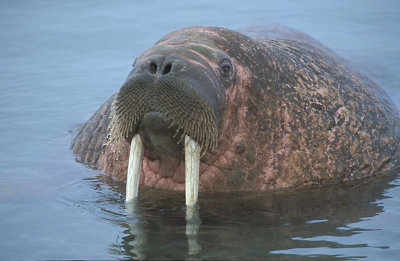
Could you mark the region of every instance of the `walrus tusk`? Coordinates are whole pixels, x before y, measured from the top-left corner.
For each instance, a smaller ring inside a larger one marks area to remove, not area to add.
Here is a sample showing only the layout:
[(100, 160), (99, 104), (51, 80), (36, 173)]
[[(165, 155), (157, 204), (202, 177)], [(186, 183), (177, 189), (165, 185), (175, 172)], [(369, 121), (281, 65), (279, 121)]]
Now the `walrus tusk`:
[(198, 195), (199, 176), (200, 154), (201, 149), (198, 143), (192, 139), (188, 136), (185, 136), (185, 187), (186, 205), (190, 207), (195, 205), (197, 203)]
[(133, 138), (131, 142), (129, 159), (127, 176), (126, 191), (126, 203), (133, 199), (135, 199), (138, 195), (139, 182), (143, 155), (143, 144), (140, 135), (136, 134)]

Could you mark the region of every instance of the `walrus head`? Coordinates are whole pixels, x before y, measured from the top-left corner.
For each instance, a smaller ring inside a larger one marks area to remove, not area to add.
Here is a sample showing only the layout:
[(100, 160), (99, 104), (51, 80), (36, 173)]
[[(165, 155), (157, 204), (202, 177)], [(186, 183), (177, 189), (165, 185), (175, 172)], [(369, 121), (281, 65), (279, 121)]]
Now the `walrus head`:
[(217, 144), (219, 122), (223, 104), (224, 96), (223, 88), (229, 87), (234, 76), (234, 68), (230, 57), (217, 49), (197, 43), (183, 43), (174, 45), (170, 43), (159, 42), (136, 59), (134, 66), (127, 79), (116, 96), (112, 110), (113, 121), (111, 134), (112, 138), (124, 137), (129, 143), (136, 132), (142, 134), (146, 147), (153, 150), (156, 154), (165, 153), (179, 155), (179, 144), (187, 134), (198, 143), (204, 153), (208, 149), (213, 150)]
[(236, 73), (234, 61), (218, 44), (222, 39), (220, 35), (209, 33), (214, 29), (198, 27), (196, 31), (190, 28), (171, 33), (160, 40), (152, 47), (141, 54), (135, 61), (132, 70), (117, 95), (112, 106), (110, 129), (110, 140), (119, 142), (122, 138), (130, 143), (135, 135), (139, 134), (146, 150), (145, 154), (148, 159), (160, 159), (168, 157), (183, 158), (183, 141), (186, 136), (194, 142), (203, 156), (207, 151), (216, 149), (219, 133), (219, 125), (224, 112), (226, 95), (225, 91), (234, 85)]

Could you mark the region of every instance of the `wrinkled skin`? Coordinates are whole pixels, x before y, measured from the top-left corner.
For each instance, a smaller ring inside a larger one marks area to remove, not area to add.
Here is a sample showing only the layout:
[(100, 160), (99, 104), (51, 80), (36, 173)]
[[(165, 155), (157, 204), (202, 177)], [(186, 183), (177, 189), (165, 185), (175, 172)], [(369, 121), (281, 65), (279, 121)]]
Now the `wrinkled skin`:
[[(142, 72), (135, 65), (146, 64), (153, 56), (180, 56), (190, 69), (183, 77), (190, 80), (191, 75), (195, 77), (197, 69), (200, 78), (208, 75), (209, 86), (202, 86), (196, 95), (203, 96), (213, 110), (217, 124), (217, 144), (214, 150), (207, 149), (200, 163), (199, 191), (269, 190), (309, 184), (323, 184), (355, 179), (384, 173), (398, 163), (399, 139), (399, 114), (380, 88), (364, 76), (351, 70), (347, 64), (326, 48), (302, 34), (278, 38), (274, 35), (252, 38), (232, 30), (210, 27), (193, 27), (179, 30), (168, 34), (137, 58), (134, 68), (127, 80)], [(107, 140), (110, 130), (110, 108), (117, 94), (110, 98), (79, 130), (71, 145), (78, 161), (86, 163), (120, 180), (125, 180), (128, 161), (129, 142), (135, 132), (139, 132), (142, 136), (152, 136), (158, 129), (163, 137), (156, 147), (144, 138), (145, 149), (140, 183), (162, 189), (184, 190), (184, 162), (181, 144), (176, 145), (170, 131), (163, 122), (166, 118), (157, 114), (146, 114), (121, 145)], [(232, 72), (229, 77), (223, 77), (220, 61), (225, 59), (230, 59)], [(191, 58), (184, 54), (190, 50), (197, 54)], [(209, 50), (209, 54), (203, 52), (201, 48)]]

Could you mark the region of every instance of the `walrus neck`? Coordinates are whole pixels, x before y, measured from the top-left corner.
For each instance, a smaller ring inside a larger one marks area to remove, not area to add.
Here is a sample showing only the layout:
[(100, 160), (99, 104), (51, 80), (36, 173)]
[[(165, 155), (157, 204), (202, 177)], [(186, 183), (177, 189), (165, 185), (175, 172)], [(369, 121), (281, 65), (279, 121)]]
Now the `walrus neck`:
[[(160, 158), (154, 159), (148, 157), (145, 148), (145, 153), (142, 164), (141, 183), (147, 186), (163, 189), (183, 191), (185, 190), (185, 160), (182, 158), (172, 156), (164, 155)], [(231, 150), (225, 150), (226, 146), (223, 145), (214, 152), (207, 152), (201, 159), (199, 173), (200, 178), (199, 187), (199, 191), (228, 191), (230, 190), (225, 181), (224, 175), (226, 174), (223, 170), (229, 166), (233, 162), (237, 162), (238, 153), (237, 154)]]
[(142, 171), (142, 176), (144, 180), (144, 184), (160, 188), (167, 189), (180, 190), (184, 190), (185, 178), (185, 161), (176, 157), (170, 156), (166, 156), (156, 159), (151, 159), (148, 157), (144, 156), (143, 160)]

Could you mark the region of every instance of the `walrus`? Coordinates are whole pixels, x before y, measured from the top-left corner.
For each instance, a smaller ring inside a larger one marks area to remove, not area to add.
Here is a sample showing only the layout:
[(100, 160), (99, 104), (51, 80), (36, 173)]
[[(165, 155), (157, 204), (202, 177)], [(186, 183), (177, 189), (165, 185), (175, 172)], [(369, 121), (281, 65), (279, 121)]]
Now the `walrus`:
[[(84, 124), (79, 128), (72, 142), (72, 148), (78, 161), (85, 163), (119, 180), (127, 180), (128, 163), (137, 181), (129, 181), (127, 188), (140, 184), (161, 189), (185, 190), (185, 184), (191, 188), (191, 203), (197, 199), (197, 189), (202, 192), (212, 192), (246, 190), (271, 190), (311, 184), (322, 184), (353, 180), (380, 174), (398, 165), (400, 136), (398, 111), (381, 88), (365, 76), (356, 71), (335, 53), (304, 34), (296, 34), (301, 37), (278, 37), (274, 34), (259, 35), (252, 37), (230, 29), (215, 27), (188, 27), (169, 33), (136, 58), (132, 69), (120, 90), (101, 106), (99, 110)], [(190, 173), (185, 179), (185, 171)]]

